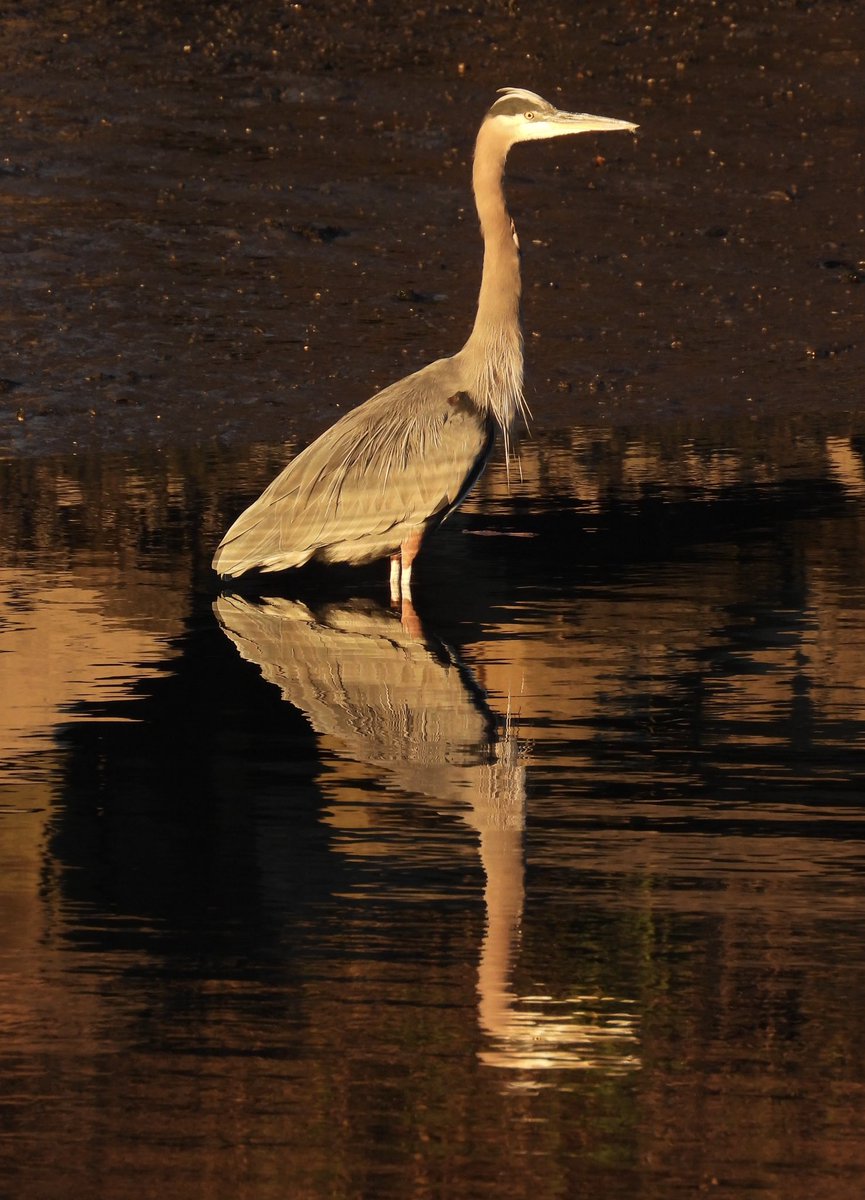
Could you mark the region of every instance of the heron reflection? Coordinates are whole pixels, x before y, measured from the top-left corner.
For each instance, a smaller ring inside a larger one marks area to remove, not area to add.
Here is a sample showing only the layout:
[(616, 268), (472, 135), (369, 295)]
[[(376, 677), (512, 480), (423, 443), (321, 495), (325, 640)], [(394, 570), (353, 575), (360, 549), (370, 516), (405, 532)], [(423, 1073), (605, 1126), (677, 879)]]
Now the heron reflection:
[[(428, 634), (417, 619), (407, 623), (373, 602), (359, 600), (312, 609), (300, 601), (269, 597), (255, 602), (226, 593), (214, 603), (215, 616), (243, 659), (258, 665), (265, 680), (280, 688), (282, 697), (305, 714), (334, 766), (329, 782), (349, 804), (358, 784), (358, 767), (368, 769), (390, 789), (433, 800), (440, 812), (456, 812), (477, 832), (485, 885), (486, 926), (478, 962), (478, 1020), (487, 1039), (480, 1058), (489, 1065), (533, 1071), (549, 1068), (600, 1067), (613, 1072), (637, 1066), (635, 1021), (625, 1001), (595, 994), (556, 999), (537, 988), (521, 996), (514, 983), (525, 897), (526, 754), (510, 712), (495, 715), (471, 672), (452, 649)], [(341, 825), (336, 810), (330, 810), (331, 823)]]

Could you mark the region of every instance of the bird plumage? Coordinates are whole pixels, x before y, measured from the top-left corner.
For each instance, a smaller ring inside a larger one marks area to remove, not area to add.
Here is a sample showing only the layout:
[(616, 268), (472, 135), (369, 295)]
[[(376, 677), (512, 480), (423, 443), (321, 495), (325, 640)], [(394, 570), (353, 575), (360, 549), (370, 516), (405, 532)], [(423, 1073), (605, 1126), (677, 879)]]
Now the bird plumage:
[(313, 559), (359, 563), (390, 555), (392, 598), (410, 595), (411, 565), (424, 536), (454, 510), (483, 471), (499, 428), (507, 451), (515, 418), (528, 415), (523, 395), (523, 350), (519, 311), (521, 288), (519, 246), (505, 203), (502, 184), (507, 154), (513, 143), (593, 130), (636, 129), (628, 122), (560, 111), (531, 91), (503, 88), (480, 126), (474, 155), (473, 188), (484, 244), (484, 262), (476, 318), (468, 340), (458, 354), (437, 361), (387, 388), (350, 412), (301, 452), (229, 529), (214, 555), (213, 568), (222, 576), (236, 577), (252, 570), (271, 572), (297, 567)]
[(333, 562), (364, 563), (396, 552), (409, 535), (439, 524), (457, 506), (484, 466), (494, 442), (494, 422), (467, 395), (463, 378), (452, 359), (435, 362), (383, 391), (350, 412), (301, 452), (229, 529), (218, 550), (213, 566), (223, 575), (237, 576), (255, 568), (266, 573), (300, 566), (313, 558)]

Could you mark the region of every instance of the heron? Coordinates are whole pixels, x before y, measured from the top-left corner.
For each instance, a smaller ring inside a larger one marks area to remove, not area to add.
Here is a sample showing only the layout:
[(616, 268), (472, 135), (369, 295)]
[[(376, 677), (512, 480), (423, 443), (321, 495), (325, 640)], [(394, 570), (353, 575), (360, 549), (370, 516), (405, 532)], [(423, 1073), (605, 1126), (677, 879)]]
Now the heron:
[(500, 89), (481, 123), (474, 150), (472, 186), (484, 247), (482, 275), (475, 320), (467, 341), (457, 353), (437, 360), (384, 389), (349, 412), (300, 452), (228, 529), (213, 557), (213, 568), (222, 577), (236, 578), (248, 572), (281, 572), (314, 561), (357, 565), (389, 557), (391, 601), (411, 603), (412, 568), (424, 538), (458, 507), (485, 469), (499, 430), (507, 459), (515, 421), (529, 416), (523, 393), (523, 342), (520, 315), (521, 277), (518, 239), (504, 199), (503, 182), (507, 154), (514, 144), (586, 132), (637, 131), (629, 121), (561, 110), (531, 91), (511, 87)]

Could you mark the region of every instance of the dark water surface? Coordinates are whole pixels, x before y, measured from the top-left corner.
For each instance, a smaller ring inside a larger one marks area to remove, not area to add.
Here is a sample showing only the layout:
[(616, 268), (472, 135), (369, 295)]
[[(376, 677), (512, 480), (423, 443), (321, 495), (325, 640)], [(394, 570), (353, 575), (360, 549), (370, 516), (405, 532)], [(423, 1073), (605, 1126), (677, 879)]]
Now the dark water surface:
[(228, 511), (270, 474), (274, 452), (6, 463), (0, 661), (3, 673), (0, 1150), (8, 1194), (31, 1200), (55, 1197), (666, 1196), (682, 1194), (854, 1197), (865, 1167), (864, 761), (865, 755), (865, 487), (861, 439), (814, 424), (765, 431), (756, 443), (679, 442), (583, 427), (525, 444), (523, 481), (508, 493), (501, 463), (431, 547), (420, 576), (417, 624), (390, 613), (378, 572), (261, 601), (215, 592), (205, 564)]

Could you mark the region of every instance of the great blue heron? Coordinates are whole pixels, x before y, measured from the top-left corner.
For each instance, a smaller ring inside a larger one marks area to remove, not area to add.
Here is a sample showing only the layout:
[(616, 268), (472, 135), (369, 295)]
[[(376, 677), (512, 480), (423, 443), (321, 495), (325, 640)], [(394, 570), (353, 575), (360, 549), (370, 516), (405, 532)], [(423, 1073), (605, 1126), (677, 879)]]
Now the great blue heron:
[(410, 599), (412, 565), (426, 533), (442, 522), (460, 503), (485, 468), (499, 426), (507, 451), (516, 414), (527, 415), (523, 394), (523, 353), (519, 311), (521, 287), (518, 240), (505, 204), (502, 183), (507, 152), (516, 143), (592, 131), (635, 130), (638, 126), (623, 120), (561, 111), (531, 91), (506, 87), (488, 111), (478, 133), (473, 164), (473, 190), (484, 243), (483, 271), (475, 323), (466, 344), (455, 355), (436, 361), (383, 390), (341, 418), (297, 456), (228, 530), (214, 555), (213, 568), (222, 576), (237, 577), (251, 570), (273, 572), (301, 566), (311, 560), (357, 564), (391, 556), (391, 600)]

